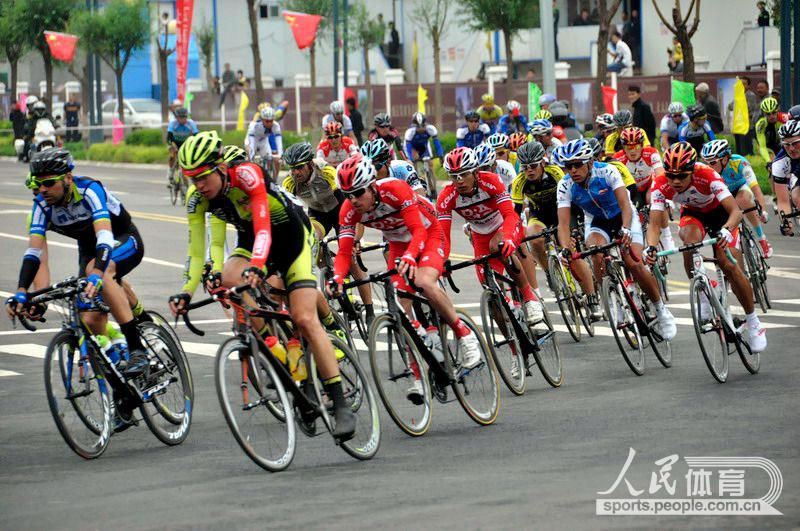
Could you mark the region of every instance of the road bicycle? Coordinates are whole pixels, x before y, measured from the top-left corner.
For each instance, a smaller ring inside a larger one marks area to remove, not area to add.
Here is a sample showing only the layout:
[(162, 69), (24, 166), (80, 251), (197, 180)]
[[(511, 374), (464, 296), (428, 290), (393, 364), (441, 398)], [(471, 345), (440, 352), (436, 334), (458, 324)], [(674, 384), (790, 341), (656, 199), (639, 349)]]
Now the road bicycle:
[[(489, 425), (495, 421), (499, 412), (500, 402), (499, 388), (493, 358), (487, 354), (488, 348), (477, 326), (465, 311), (457, 309), (458, 318), (478, 337), (482, 359), (478, 365), (470, 369), (462, 367), (457, 341), (448, 325), (443, 322), (427, 300), (417, 294), (397, 290), (392, 281), (396, 268), (380, 273), (373, 273), (365, 279), (344, 284), (344, 290), (369, 282), (382, 284), (386, 294), (387, 310), (375, 319), (369, 329), (368, 346), (372, 376), (381, 399), (391, 418), (400, 429), (411, 436), (423, 436), (430, 427), (432, 419), (432, 396), (442, 404), (453, 401), (448, 392), (448, 387), (469, 417), (479, 425)], [(418, 312), (417, 319), (434, 327), (438, 333), (438, 341), (429, 333), (425, 338), (421, 337), (399, 303), (400, 298), (414, 301)], [(412, 400), (406, 392), (418, 381), (422, 385), (422, 393)]]
[[(703, 357), (710, 372), (718, 382), (723, 383), (727, 380), (729, 369), (728, 356), (737, 351), (746, 369), (752, 374), (756, 374), (760, 367), (760, 354), (752, 352), (743, 333), (747, 328), (742, 318), (732, 316), (727, 299), (728, 287), (724, 274), (720, 268), (716, 267), (716, 279), (711, 279), (704, 263), (717, 263), (716, 259), (703, 257), (699, 251), (702, 247), (715, 245), (719, 239), (712, 238), (686, 245), (674, 250), (664, 251), (657, 253), (665, 256), (681, 253), (691, 252), (693, 271), (689, 289), (690, 307), (694, 328)], [(727, 248), (726, 256), (735, 264), (737, 262)], [(707, 308), (708, 315), (703, 315), (702, 308)]]
[[(286, 360), (281, 360), (252, 328), (253, 317), (265, 319), (274, 335), (284, 344), (296, 334), (290, 315), (279, 310), (281, 305), (272, 300), (265, 291), (254, 292), (258, 306), (249, 307), (241, 295), (250, 289), (248, 283), (229, 289), (221, 287), (210, 290), (210, 298), (187, 305), (183, 318), (188, 329), (198, 335), (205, 335), (190, 322), (189, 312), (216, 302), (234, 311), (233, 336), (220, 344), (215, 361), (215, 379), (218, 398), (227, 424), (239, 446), (254, 463), (271, 472), (283, 471), (290, 465), (295, 455), (297, 439), (295, 425), (309, 437), (334, 432), (333, 405), (322, 385), (313, 354), (305, 339), (301, 341), (306, 377), (299, 382), (294, 379)], [(375, 456), (380, 444), (380, 423), (377, 403), (367, 377), (351, 347), (334, 335), (328, 335), (335, 349), (340, 351), (339, 367), (345, 397), (357, 418), (357, 429), (353, 438), (345, 441), (334, 438), (334, 442), (356, 459), (367, 460)], [(269, 295), (286, 297), (286, 291), (269, 287)]]
[[(769, 268), (766, 258), (753, 230), (743, 216), (740, 226), (740, 233), (741, 251), (744, 258), (742, 266), (746, 277), (750, 282), (753, 289), (755, 301), (765, 313), (771, 308), (771, 303), (767, 285), (767, 275)], [(760, 216), (761, 210), (757, 203), (756, 206), (744, 210), (743, 215), (756, 210)]]
[[(654, 274), (657, 281), (660, 293), (662, 298), (665, 302), (669, 301), (669, 295), (667, 277), (668, 277), (669, 259), (667, 256), (657, 256), (656, 262), (652, 267), (653, 271), (657, 268), (660, 274), (656, 275)], [(639, 216), (642, 227), (642, 233), (647, 235), (647, 228), (649, 224), (650, 210), (650, 205), (644, 205), (646, 206), (638, 211)], [(672, 211), (668, 204), (667, 211), (670, 221), (672, 218)], [(656, 247), (659, 250), (665, 250), (660, 240)]]
[[(62, 306), (63, 326), (50, 342), (46, 350), (44, 367), (45, 385), (49, 408), (60, 434), (75, 453), (86, 459), (98, 458), (105, 450), (113, 432), (138, 423), (132, 412), (137, 408), (150, 431), (163, 443), (170, 446), (182, 443), (189, 434), (193, 411), (193, 386), (189, 364), (184, 352), (174, 341), (174, 332), (158, 323), (147, 321), (136, 323), (149, 359), (149, 369), (143, 375), (128, 379), (121, 373), (116, 364), (105, 352), (80, 316), (82, 311), (109, 311), (107, 306), (96, 301), (86, 301), (82, 295), (87, 284), (85, 279), (71, 277), (49, 287), (29, 293), (29, 305), (56, 301)], [(37, 329), (21, 317), (19, 322), (31, 332)]]
[(781, 210), (779, 213), (781, 220), (781, 224), (787, 223), (791, 230), (794, 236), (800, 236), (800, 209), (795, 206), (794, 202), (790, 198), (791, 208), (791, 212), (788, 214)]
[(425, 157), (414, 159), (413, 163), (415, 170), (422, 179), (426, 187), (428, 195), (431, 199), (431, 200), (435, 202), (438, 194), (436, 177), (432, 169), (432, 158), (428, 156), (423, 156)]

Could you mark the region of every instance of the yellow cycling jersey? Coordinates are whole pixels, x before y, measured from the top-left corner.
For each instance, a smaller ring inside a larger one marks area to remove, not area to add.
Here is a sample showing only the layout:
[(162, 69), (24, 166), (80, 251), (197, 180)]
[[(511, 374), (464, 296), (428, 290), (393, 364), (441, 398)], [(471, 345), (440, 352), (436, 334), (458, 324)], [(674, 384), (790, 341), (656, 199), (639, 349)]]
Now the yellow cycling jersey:
[(558, 184), (564, 176), (564, 172), (557, 165), (549, 164), (544, 167), (544, 172), (539, 181), (533, 181), (529, 180), (524, 172), (520, 172), (511, 184), (511, 196), (512, 202), (516, 205), (523, 205), (526, 198), (529, 203), (532, 215), (534, 218), (536, 213), (547, 210), (556, 211), (556, 192)]
[(479, 116), (482, 121), (497, 121), (504, 114), (502, 109), (496, 105), (491, 105), (487, 106), (481, 105), (477, 110)]
[(636, 184), (635, 178), (633, 176), (626, 166), (620, 161), (615, 159), (611, 159), (607, 161), (607, 163), (614, 166), (620, 173), (626, 188), (632, 185)]

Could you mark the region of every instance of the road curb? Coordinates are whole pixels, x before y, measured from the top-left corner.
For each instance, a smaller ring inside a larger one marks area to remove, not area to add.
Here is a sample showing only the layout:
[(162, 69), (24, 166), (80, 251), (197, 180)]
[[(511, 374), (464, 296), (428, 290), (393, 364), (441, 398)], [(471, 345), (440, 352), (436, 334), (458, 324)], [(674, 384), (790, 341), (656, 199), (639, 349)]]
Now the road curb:
[[(90, 165), (102, 167), (112, 167), (132, 169), (159, 169), (164, 170), (168, 169), (168, 165), (161, 163), (138, 163), (116, 162), (85, 160), (75, 160), (74, 162), (79, 165)], [(16, 162), (18, 161), (17, 157), (9, 156), (0, 156), (0, 161), (9, 162)]]

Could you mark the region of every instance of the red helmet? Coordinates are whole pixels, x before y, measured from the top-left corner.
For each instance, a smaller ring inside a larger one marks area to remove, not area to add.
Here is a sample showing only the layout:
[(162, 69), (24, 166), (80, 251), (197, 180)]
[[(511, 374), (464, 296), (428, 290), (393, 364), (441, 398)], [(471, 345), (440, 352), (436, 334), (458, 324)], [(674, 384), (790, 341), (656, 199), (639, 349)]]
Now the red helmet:
[(552, 136), (564, 142), (568, 141), (568, 140), (564, 132), (563, 128), (557, 125), (554, 125), (553, 128), (552, 132)]
[(448, 153), (445, 157), (443, 165), (445, 170), (448, 174), (458, 174), (467, 171), (473, 170), (477, 167), (478, 161), (476, 155), (472, 149), (465, 147), (457, 147)]
[(323, 126), (323, 131), (326, 136), (341, 135), (342, 131), (342, 126), (339, 122), (335, 121), (331, 121)]
[(620, 140), (623, 145), (638, 144), (643, 144), (645, 136), (643, 129), (636, 127), (624, 128), (620, 134)]
[(509, 135), (508, 148), (512, 151), (517, 151), (519, 147), (523, 145), (526, 141), (526, 134), (522, 132), (516, 132)]
[(685, 141), (674, 143), (664, 152), (663, 162), (665, 171), (669, 173), (682, 173), (691, 171), (694, 169), (697, 158), (697, 153), (689, 143)]
[(376, 177), (377, 173), (371, 160), (366, 158), (360, 153), (355, 153), (340, 164), (337, 169), (337, 178), (340, 189), (344, 192), (349, 192), (367, 187)]

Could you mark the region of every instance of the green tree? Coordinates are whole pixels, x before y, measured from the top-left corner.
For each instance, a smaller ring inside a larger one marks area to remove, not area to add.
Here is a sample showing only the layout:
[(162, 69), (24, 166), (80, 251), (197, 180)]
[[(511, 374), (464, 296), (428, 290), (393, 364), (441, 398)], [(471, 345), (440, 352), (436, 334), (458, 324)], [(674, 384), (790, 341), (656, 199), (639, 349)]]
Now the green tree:
[(213, 26), (210, 22), (204, 21), (202, 25), (195, 29), (195, 37), (201, 62), (206, 72), (206, 79), (209, 92), (213, 91), (214, 84), (212, 72), (212, 64), (214, 56), (214, 48), (216, 37)]
[[(440, 52), (441, 40), (447, 29), (448, 10), (456, 3), (452, 0), (436, 0), (428, 3), (424, 2), (418, 3), (410, 15), (410, 19), (419, 26), (431, 41), (434, 64), (434, 98), (436, 103), (435, 110), (435, 122), (438, 127), (442, 127), (442, 119), (444, 103), (442, 99), (441, 88), (441, 67)], [(387, 109), (387, 113), (391, 113), (391, 109)]]
[(123, 73), (134, 50), (143, 47), (149, 39), (150, 31), (145, 0), (110, 0), (103, 8), (95, 12), (81, 11), (75, 15), (72, 25), (75, 32), (81, 37), (81, 41), (86, 48), (100, 57), (113, 71), (116, 79), (118, 116), (121, 122), (125, 122), (123, 99)]
[(539, 25), (538, 8), (538, 2), (527, 0), (464, 0), (463, 4), (468, 17), (467, 21), (473, 30), (484, 32), (501, 30), (503, 34), (507, 68), (506, 83), (510, 84), (513, 79), (514, 71), (512, 43), (514, 36), (524, 29)]
[[(656, 0), (652, 0), (653, 5), (659, 18), (667, 29), (676, 36), (682, 48), (683, 56), (683, 80), (689, 82), (694, 82), (695, 78), (695, 66), (693, 48), (691, 39), (697, 31), (700, 20), (700, 0), (691, 0), (687, 12), (683, 16), (680, 0), (674, 0), (674, 4), (672, 10), (672, 24), (667, 20), (661, 11)], [(694, 9), (694, 21), (690, 21)]]
[(370, 119), (373, 114), (372, 87), (369, 58), (369, 51), (381, 43), (384, 33), (384, 29), (380, 23), (375, 19), (371, 18), (364, 4), (360, 2), (353, 5), (350, 10), (347, 22), (349, 27), (350, 46), (354, 48), (361, 48), (365, 67), (365, 75), (364, 80), (366, 88), (367, 98), (365, 118)]
[(30, 46), (21, 30), (23, 23), (20, 19), (24, 16), (24, 12), (20, 8), (19, 3), (15, 1), (8, 1), (6, 2), (0, 2), (0, 54), (5, 56), (10, 66), (10, 94), (12, 103), (17, 100), (17, 93), (16, 89), (18, 74), (18, 65), (19, 61), (29, 50)]
[(603, 94), (600, 88), (605, 81), (607, 73), (608, 51), (608, 45), (610, 34), (611, 21), (619, 8), (622, 0), (611, 0), (610, 6), (607, 0), (598, 0), (598, 19), (597, 60), (596, 81), (597, 89), (595, 92), (595, 108), (596, 114), (604, 112)]

